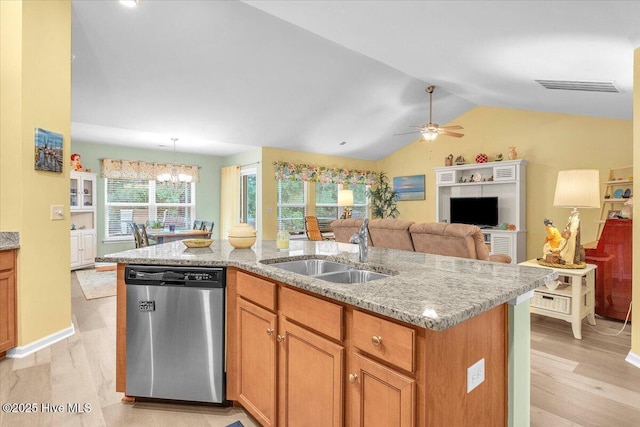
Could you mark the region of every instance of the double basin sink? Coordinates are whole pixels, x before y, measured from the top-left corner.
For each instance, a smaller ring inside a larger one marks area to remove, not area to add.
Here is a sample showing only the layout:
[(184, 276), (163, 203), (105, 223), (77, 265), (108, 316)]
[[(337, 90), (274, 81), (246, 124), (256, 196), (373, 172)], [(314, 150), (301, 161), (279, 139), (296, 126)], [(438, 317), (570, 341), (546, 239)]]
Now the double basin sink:
[(389, 277), (390, 275), (356, 268), (348, 264), (320, 259), (308, 259), (301, 260), (278, 262), (267, 264), (270, 266), (282, 269), (291, 272), (308, 276), (327, 281), (337, 283), (363, 283), (378, 279)]

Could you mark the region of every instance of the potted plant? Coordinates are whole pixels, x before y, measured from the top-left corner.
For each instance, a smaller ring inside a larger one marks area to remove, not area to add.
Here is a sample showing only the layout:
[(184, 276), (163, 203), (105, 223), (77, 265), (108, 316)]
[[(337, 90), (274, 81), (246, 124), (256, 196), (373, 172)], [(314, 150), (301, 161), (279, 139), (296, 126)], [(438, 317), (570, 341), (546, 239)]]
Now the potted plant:
[(390, 184), (388, 178), (384, 172), (380, 172), (377, 177), (374, 186), (368, 191), (371, 201), (371, 213), (374, 218), (397, 218), (400, 214), (397, 208), (397, 200), (396, 202), (397, 193)]

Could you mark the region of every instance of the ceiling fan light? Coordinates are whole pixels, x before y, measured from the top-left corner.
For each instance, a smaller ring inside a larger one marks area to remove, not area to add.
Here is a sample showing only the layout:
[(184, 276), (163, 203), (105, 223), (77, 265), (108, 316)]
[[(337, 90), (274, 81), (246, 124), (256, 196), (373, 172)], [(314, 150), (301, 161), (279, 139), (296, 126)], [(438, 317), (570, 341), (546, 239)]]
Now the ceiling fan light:
[(439, 133), (435, 132), (428, 131), (426, 132), (422, 132), (422, 134), (423, 138), (427, 141), (431, 141), (435, 140), (438, 134)]

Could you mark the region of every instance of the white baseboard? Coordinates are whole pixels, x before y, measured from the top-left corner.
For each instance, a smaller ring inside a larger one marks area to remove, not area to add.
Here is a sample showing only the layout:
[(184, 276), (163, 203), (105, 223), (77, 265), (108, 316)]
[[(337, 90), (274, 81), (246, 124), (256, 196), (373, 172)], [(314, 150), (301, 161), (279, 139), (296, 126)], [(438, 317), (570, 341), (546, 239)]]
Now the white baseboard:
[(75, 329), (73, 323), (69, 327), (49, 335), (43, 338), (23, 346), (16, 347), (8, 350), (6, 356), (8, 358), (22, 358), (27, 356), (71, 336), (75, 333)]
[(634, 353), (630, 351), (625, 360), (629, 363), (639, 368), (640, 368), (640, 355)]

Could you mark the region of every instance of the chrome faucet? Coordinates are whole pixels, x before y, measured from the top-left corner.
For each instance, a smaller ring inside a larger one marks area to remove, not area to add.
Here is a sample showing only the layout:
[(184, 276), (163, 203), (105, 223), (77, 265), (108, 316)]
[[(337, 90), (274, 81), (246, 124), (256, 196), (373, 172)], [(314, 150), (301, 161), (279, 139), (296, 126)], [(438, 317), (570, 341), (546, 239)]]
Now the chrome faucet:
[(367, 262), (368, 250), (368, 219), (364, 219), (363, 223), (358, 232), (353, 234), (350, 238), (350, 243), (357, 243), (359, 246), (359, 262)]

